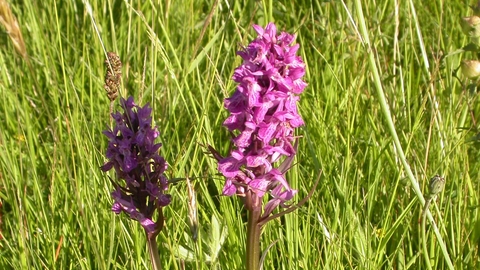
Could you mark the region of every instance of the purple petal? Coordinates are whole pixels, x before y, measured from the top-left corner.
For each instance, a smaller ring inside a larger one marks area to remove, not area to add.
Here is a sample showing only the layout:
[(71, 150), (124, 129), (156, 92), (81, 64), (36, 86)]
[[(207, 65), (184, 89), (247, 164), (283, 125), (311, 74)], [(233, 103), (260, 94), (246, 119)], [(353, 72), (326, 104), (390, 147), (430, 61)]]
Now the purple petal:
[(271, 164), (267, 159), (268, 156), (264, 154), (262, 155), (251, 155), (246, 157), (246, 166), (251, 167), (263, 167), (265, 171), (269, 172), (272, 168), (272, 166)]
[(264, 212), (262, 216), (267, 217), (271, 214), (276, 207), (280, 204), (280, 200), (278, 199), (270, 199), (272, 200), (268, 201), (264, 208)]
[(109, 161), (110, 162), (106, 162), (102, 167), (101, 165), (101, 170), (105, 172), (108, 171), (114, 166), (113, 162)]
[(147, 218), (146, 219), (143, 215), (138, 217), (137, 218), (141, 225), (145, 230), (147, 234), (150, 233), (154, 232), (156, 229), (156, 223), (154, 223), (151, 219)]
[(268, 144), (269, 141), (273, 138), (278, 125), (278, 122), (276, 121), (268, 124), (264, 123), (259, 124), (258, 138), (264, 142), (264, 144)]
[(228, 157), (223, 159), (218, 162), (218, 170), (226, 177), (234, 177), (239, 173), (239, 169), (241, 165), (242, 165), (241, 160), (238, 160), (232, 157)]
[(264, 28), (259, 25), (255, 25), (255, 24), (251, 27), (253, 27), (256, 32), (257, 32), (259, 36), (263, 36), (265, 31)]
[(122, 208), (120, 204), (116, 202), (112, 205), (111, 211), (112, 210), (114, 213), (119, 214), (122, 212)]
[(236, 189), (235, 185), (233, 185), (231, 178), (227, 178), (223, 189), (222, 194), (226, 196), (231, 196), (235, 194), (236, 193)]
[(161, 194), (158, 199), (158, 205), (162, 207), (169, 205), (171, 202), (171, 195), (169, 194)]
[(269, 182), (267, 179), (263, 178), (258, 178), (249, 182), (248, 186), (253, 189), (257, 196), (262, 197), (264, 196), (267, 190), (269, 183)]

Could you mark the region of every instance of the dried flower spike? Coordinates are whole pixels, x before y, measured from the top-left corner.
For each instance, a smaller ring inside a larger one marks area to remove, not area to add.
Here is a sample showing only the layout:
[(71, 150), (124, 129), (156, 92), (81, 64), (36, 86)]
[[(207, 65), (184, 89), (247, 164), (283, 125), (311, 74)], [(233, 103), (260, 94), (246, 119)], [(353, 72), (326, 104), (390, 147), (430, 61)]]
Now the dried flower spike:
[(21, 31), (16, 18), (12, 13), (10, 8), (6, 0), (0, 0), (0, 22), (5, 28), (7, 33), (12, 41), (15, 48), (20, 55), (26, 60), (27, 54), (26, 48)]
[[(124, 111), (111, 114), (116, 124), (112, 130), (107, 130), (103, 132), (109, 139), (106, 155), (109, 161), (100, 168), (105, 172), (114, 168), (119, 181), (112, 181), (115, 187), (112, 196), (115, 201), (111, 210), (118, 214), (122, 212), (128, 214), (131, 218), (140, 222), (149, 237), (155, 237), (161, 230), (164, 222), (162, 208), (170, 203), (170, 195), (164, 193), (168, 188), (168, 181), (164, 174), (167, 164), (164, 158), (158, 154), (161, 143), (153, 143), (159, 134), (156, 127), (152, 127), (151, 109), (148, 104), (143, 107), (136, 106), (131, 96), (126, 100), (121, 98), (120, 103)], [(156, 210), (160, 213), (157, 222), (151, 220)]]
[(118, 92), (120, 88), (121, 80), (121, 70), (122, 64), (120, 59), (118, 55), (113, 52), (107, 52), (107, 58), (105, 61), (106, 70), (107, 70), (105, 77), (105, 83), (104, 87), (107, 93), (109, 100), (113, 102), (118, 96)]

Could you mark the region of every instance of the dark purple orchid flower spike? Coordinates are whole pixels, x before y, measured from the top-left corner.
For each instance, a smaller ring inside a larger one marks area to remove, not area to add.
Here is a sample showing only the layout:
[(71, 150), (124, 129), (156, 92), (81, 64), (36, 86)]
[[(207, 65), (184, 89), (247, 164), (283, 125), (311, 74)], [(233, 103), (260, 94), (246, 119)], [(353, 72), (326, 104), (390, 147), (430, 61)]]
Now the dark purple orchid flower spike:
[[(104, 171), (115, 169), (118, 181), (112, 181), (115, 187), (112, 196), (115, 201), (111, 210), (118, 214), (122, 212), (127, 214), (133, 219), (139, 221), (149, 238), (155, 238), (162, 228), (164, 222), (162, 208), (168, 205), (171, 200), (170, 195), (164, 193), (168, 187), (168, 181), (164, 174), (167, 167), (165, 159), (158, 154), (161, 144), (154, 142), (159, 133), (156, 127), (152, 127), (151, 109), (148, 104), (141, 108), (134, 103), (133, 96), (126, 100), (122, 98), (120, 102), (124, 112), (119, 112), (112, 114), (115, 124), (113, 130), (107, 130), (103, 132), (109, 139), (106, 155), (109, 161), (100, 168)], [(157, 222), (151, 220), (155, 210), (159, 211), (159, 217)]]

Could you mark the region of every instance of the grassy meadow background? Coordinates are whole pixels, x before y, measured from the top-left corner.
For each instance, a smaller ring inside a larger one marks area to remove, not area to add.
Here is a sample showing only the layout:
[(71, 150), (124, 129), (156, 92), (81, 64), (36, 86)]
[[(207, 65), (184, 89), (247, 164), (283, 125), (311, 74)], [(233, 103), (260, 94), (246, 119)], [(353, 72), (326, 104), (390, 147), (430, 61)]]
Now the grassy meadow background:
[[(143, 228), (123, 215), (116, 215), (110, 211), (112, 186), (107, 175), (98, 168), (104, 163), (107, 138), (101, 133), (109, 124), (109, 101), (103, 88), (105, 51), (116, 51), (123, 63), (123, 97), (132, 95), (140, 106), (150, 101), (163, 145), (161, 153), (169, 163), (168, 178), (191, 177), (196, 193), (199, 223), (198, 241), (193, 240), (188, 221), (188, 195), (186, 181), (180, 180), (169, 188), (174, 201), (165, 209), (166, 227), (157, 239), (164, 269), (243, 269), (246, 232), (244, 211), (238, 198), (221, 196), (223, 178), (218, 175), (215, 162), (201, 145), (211, 144), (224, 155), (229, 150), (229, 133), (221, 124), (228, 114), (223, 108), (223, 99), (232, 94), (236, 86), (230, 78), (241, 60), (235, 53), (256, 36), (251, 24), (265, 25), (273, 20), (280, 30), (296, 33), (301, 55), (307, 66), (305, 80), (310, 84), (301, 96), (299, 108), (306, 125), (297, 132), (302, 136), (295, 165), (286, 176), (298, 192), (296, 203), (307, 195), (321, 171), (320, 182), (312, 197), (304, 206), (281, 219), (268, 223), (262, 235), (262, 251), (272, 245), (265, 258), (264, 269), (426, 269), (421, 249), (420, 218), (423, 204), (414, 190), (415, 182), (424, 193), (430, 178), (437, 173), (446, 177), (446, 187), (430, 209), (451, 261), (456, 269), (478, 269), (480, 265), (478, 248), (480, 236), (479, 205), (479, 144), (476, 140), (479, 109), (477, 92), (466, 89), (467, 80), (458, 72), (458, 79), (453, 76), (461, 60), (475, 57), (471, 52), (440, 58), (470, 42), (460, 29), (459, 18), (472, 14), (467, 4), (454, 1), (214, 1), (154, 1), (46, 0), (42, 1), (8, 1), (23, 35), (27, 56), (19, 54), (4, 26), (0, 30), (0, 192), (2, 218), (0, 248), (0, 269), (147, 269), (150, 265)], [(434, 269), (447, 269), (447, 263), (431, 225), (427, 220), (427, 244)], [(388, 123), (390, 118), (412, 174), (408, 174)], [(382, 92), (390, 109), (390, 116), (381, 108)], [(360, 14), (356, 2), (364, 2)]]

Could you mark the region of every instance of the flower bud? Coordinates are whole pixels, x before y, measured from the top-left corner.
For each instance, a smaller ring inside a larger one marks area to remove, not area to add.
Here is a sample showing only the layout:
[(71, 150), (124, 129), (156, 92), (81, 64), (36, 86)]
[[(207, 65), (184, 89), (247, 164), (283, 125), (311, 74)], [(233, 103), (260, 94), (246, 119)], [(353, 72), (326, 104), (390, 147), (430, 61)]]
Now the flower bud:
[(430, 179), (429, 184), (429, 196), (434, 196), (440, 193), (443, 189), (445, 184), (445, 180), (442, 176), (436, 175)]
[(473, 38), (480, 37), (480, 17), (475, 15), (471, 16), (462, 18), (461, 23), (463, 33)]
[(479, 76), (480, 76), (480, 61), (474, 60), (463, 60), (461, 63), (461, 70), (464, 76), (465, 76), (470, 79), (473, 79)]

